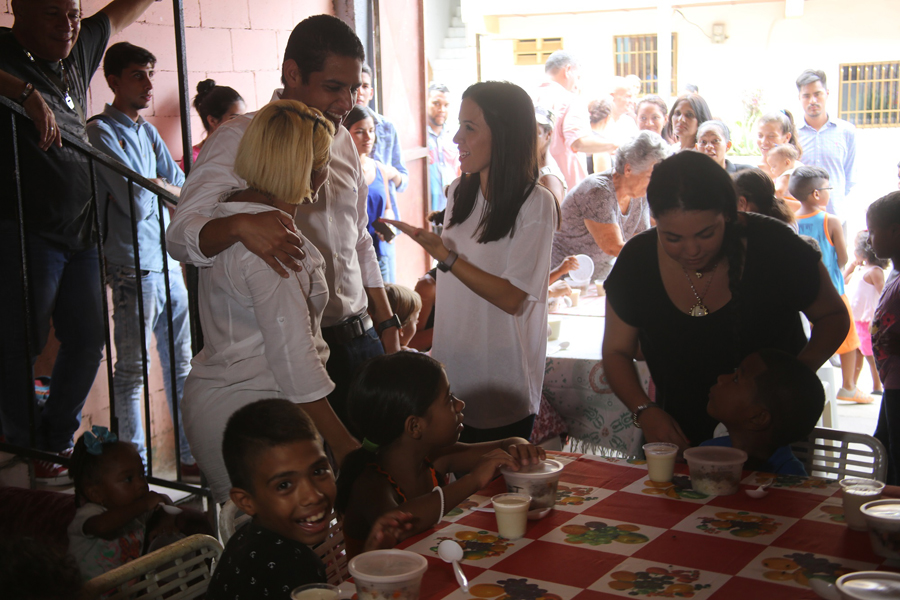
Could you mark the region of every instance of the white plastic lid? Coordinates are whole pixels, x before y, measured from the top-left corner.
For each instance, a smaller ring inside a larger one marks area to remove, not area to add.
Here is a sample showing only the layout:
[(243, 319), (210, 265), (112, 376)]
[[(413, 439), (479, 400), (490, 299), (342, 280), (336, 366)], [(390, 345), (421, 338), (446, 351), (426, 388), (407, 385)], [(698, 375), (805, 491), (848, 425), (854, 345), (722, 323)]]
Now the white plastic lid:
[(585, 284), (589, 283), (594, 271), (594, 263), (591, 257), (585, 254), (580, 254), (575, 256), (578, 261), (578, 268), (569, 272), (568, 275), (573, 281), (580, 282)]
[(353, 577), (369, 582), (378, 583), (396, 583), (414, 580), (424, 574), (428, 564), (426, 559), (421, 555), (413, 552), (402, 550), (391, 549), (371, 551), (361, 554), (351, 559), (348, 566), (350, 572)]
[(882, 500), (876, 500), (862, 505), (860, 509), (863, 514), (869, 517), (883, 521), (887, 521), (900, 523), (900, 500), (896, 499), (884, 499)]
[(531, 477), (537, 478), (544, 477), (555, 474), (563, 469), (562, 463), (552, 459), (547, 459), (535, 465), (530, 465), (525, 467), (521, 467), (519, 471), (514, 471), (504, 468), (500, 468), (501, 474), (528, 478)]
[(706, 464), (720, 466), (727, 466), (746, 462), (748, 456), (746, 452), (736, 448), (717, 446), (700, 446), (686, 449), (683, 454), (685, 459), (689, 462), (694, 461)]
[(900, 595), (900, 574), (882, 571), (865, 571), (847, 574), (839, 578), (836, 584), (843, 596), (860, 600), (878, 600), (897, 599)]

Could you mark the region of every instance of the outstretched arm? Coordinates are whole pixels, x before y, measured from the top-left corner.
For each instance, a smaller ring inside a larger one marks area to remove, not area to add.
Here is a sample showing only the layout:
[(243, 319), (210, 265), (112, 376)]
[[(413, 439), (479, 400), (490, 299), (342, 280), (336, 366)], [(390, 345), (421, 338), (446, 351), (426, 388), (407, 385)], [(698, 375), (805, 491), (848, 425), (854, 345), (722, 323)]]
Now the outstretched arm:
[(108, 17), (110, 24), (110, 37), (114, 36), (130, 25), (141, 16), (152, 3), (160, 0), (113, 0), (101, 10)]

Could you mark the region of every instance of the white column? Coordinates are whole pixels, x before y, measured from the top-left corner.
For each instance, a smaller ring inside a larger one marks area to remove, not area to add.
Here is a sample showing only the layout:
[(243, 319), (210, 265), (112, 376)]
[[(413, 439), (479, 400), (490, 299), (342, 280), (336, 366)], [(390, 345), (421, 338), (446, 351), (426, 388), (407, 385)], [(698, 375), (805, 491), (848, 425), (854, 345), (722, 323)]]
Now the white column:
[(660, 96), (664, 98), (672, 97), (671, 89), (672, 71), (671, 66), (672, 62), (671, 41), (672, 27), (671, 23), (672, 13), (671, 0), (659, 0), (656, 13), (657, 27), (657, 41), (658, 91)]

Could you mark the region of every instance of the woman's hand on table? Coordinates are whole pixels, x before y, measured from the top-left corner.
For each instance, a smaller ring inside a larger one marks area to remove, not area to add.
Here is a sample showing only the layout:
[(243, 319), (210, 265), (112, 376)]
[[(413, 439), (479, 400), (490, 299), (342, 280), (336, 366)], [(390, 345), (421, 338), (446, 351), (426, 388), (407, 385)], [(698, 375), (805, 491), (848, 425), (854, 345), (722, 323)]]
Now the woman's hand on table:
[(640, 414), (639, 420), (646, 442), (666, 442), (678, 445), (681, 452), (691, 445), (675, 419), (663, 409), (654, 406), (646, 409)]
[(425, 229), (416, 227), (400, 221), (381, 218), (380, 221), (391, 225), (410, 237), (434, 258), (441, 262), (448, 258), (449, 252), (443, 244), (441, 237), (434, 233)]
[(507, 449), (508, 454), (518, 461), (522, 466), (535, 465), (546, 459), (546, 454), (544, 448), (528, 443), (510, 445)]
[(408, 537), (413, 529), (415, 518), (411, 513), (399, 510), (395, 510), (384, 514), (376, 520), (364, 545), (363, 552), (379, 549), (391, 549)]
[(550, 284), (548, 294), (550, 298), (556, 298), (558, 297), (571, 296), (572, 290), (566, 280), (560, 280)]

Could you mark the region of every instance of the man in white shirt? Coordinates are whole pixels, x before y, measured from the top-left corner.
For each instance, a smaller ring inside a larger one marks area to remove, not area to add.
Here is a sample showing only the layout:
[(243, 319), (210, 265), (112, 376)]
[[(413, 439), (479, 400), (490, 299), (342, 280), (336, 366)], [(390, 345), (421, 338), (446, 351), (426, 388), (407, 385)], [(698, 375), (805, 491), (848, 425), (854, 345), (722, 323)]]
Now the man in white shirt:
[[(236, 149), (252, 115), (235, 119), (219, 128), (206, 142), (205, 149), (186, 182), (176, 214), (167, 232), (170, 255), (200, 267), (211, 266), (217, 254), (239, 241), (285, 278), (291, 270), (299, 270), (303, 251), (297, 228), (315, 245), (325, 258), (329, 298), (322, 319), (323, 336), (331, 351), (326, 368), (337, 387), (328, 400), (346, 425), (345, 399), (351, 379), (358, 365), (374, 355), (399, 351), (399, 321), (392, 313), (384, 289), (372, 241), (367, 231), (367, 188), (352, 139), (341, 123), (355, 103), (365, 51), (355, 33), (343, 21), (328, 15), (315, 15), (296, 25), (285, 48), (282, 77), (285, 87), (272, 97), (296, 100), (320, 110), (337, 127), (327, 179), (318, 194), (318, 202), (298, 207), (296, 223), (277, 211), (209, 218), (223, 193), (247, 185), (233, 171)], [(366, 312), (370, 304), (375, 323)]]
[(539, 88), (533, 98), (535, 105), (548, 108), (557, 116), (550, 142), (550, 153), (556, 161), (566, 180), (568, 189), (573, 189), (587, 174), (585, 157), (579, 153), (591, 154), (616, 151), (617, 144), (595, 134), (590, 127), (589, 115), (586, 104), (575, 94), (580, 78), (580, 67), (575, 57), (569, 52), (558, 50), (551, 54), (545, 64), (545, 72), (547, 79)]

